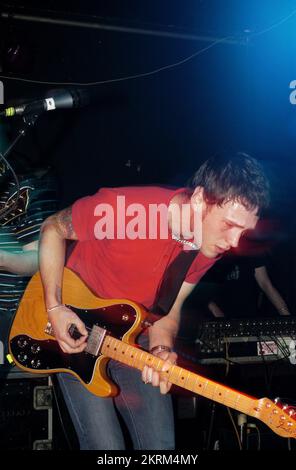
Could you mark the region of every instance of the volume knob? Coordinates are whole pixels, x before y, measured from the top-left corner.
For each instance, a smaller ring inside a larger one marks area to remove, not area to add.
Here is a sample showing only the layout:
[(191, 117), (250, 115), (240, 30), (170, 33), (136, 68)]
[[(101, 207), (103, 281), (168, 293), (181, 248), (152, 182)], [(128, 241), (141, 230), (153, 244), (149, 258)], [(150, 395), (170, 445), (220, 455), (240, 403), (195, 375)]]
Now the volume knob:
[(25, 353), (25, 351), (24, 353), (23, 351), (19, 353), (17, 357), (18, 361), (21, 363), (27, 362), (26, 361), (28, 357)]
[(31, 352), (34, 354), (38, 354), (36, 353), (40, 352), (41, 349), (40, 346), (36, 343), (31, 346)]
[(21, 348), (25, 348), (27, 346), (28, 342), (25, 337), (20, 337), (17, 342), (18, 346)]
[(41, 361), (38, 359), (35, 359), (31, 360), (31, 366), (35, 369), (39, 368), (41, 365)]

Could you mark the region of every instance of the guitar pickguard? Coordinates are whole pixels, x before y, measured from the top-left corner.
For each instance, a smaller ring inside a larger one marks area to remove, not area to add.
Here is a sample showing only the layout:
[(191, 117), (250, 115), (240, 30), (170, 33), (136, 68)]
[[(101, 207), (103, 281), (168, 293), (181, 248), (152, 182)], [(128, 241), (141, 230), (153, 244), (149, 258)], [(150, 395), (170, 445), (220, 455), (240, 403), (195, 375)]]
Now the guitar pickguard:
[[(96, 356), (84, 351), (77, 354), (68, 354), (63, 352), (56, 341), (53, 339), (42, 340), (21, 334), (14, 337), (10, 340), (10, 345), (12, 354), (23, 367), (36, 371), (41, 370), (51, 370), (62, 369), (74, 372), (87, 384), (91, 382), (95, 365), (97, 360), (101, 353)], [(135, 310), (131, 305), (125, 304), (117, 304), (95, 309), (81, 309), (71, 306), (71, 308), (79, 317), (84, 323), (87, 329), (91, 330), (95, 324), (107, 331), (108, 335), (120, 339), (128, 332), (133, 325), (137, 316)]]

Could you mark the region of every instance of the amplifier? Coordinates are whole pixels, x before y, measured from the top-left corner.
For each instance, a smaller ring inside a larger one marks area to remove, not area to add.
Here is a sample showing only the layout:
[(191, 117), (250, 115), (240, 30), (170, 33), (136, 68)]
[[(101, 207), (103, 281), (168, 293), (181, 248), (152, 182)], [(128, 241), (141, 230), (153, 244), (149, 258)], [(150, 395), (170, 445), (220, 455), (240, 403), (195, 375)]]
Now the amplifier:
[(37, 376), (33, 378), (24, 376), (18, 378), (16, 373), (12, 378), (0, 378), (0, 450), (38, 450), (43, 449), (48, 450), (52, 450), (52, 390), (50, 378), (48, 377)]
[(202, 364), (223, 363), (230, 361), (238, 363), (256, 363), (266, 361), (272, 361), (285, 358), (290, 358), (291, 354), (295, 354), (296, 319), (288, 317), (283, 318), (244, 319), (220, 320), (205, 322), (201, 325), (196, 343), (197, 348), (198, 362)]

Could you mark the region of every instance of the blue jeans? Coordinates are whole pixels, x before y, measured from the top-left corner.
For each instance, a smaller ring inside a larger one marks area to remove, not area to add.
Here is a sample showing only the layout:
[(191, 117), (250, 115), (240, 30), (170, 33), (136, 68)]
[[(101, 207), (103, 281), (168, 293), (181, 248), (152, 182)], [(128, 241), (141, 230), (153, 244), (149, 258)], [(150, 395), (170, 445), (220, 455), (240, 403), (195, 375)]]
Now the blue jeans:
[(111, 378), (120, 388), (120, 394), (113, 398), (104, 398), (98, 397), (89, 392), (75, 377), (69, 374), (59, 374), (59, 383), (79, 440), (81, 450), (125, 450), (124, 432), (121, 427), (118, 414), (120, 414), (126, 425), (130, 434), (134, 449), (149, 450), (174, 450), (174, 423), (171, 397), (167, 395), (161, 395), (159, 389), (149, 384), (144, 384), (141, 379), (141, 372), (110, 359), (108, 366), (108, 371)]

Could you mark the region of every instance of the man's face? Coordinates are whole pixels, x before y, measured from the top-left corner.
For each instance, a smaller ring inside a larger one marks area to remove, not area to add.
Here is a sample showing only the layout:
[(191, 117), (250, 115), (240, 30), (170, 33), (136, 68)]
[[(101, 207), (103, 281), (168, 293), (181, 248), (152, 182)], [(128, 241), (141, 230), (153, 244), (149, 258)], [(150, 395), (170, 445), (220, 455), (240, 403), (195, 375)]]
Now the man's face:
[(202, 226), (202, 238), (201, 251), (206, 257), (213, 258), (222, 254), (231, 248), (237, 247), (241, 236), (247, 230), (254, 229), (258, 220), (257, 212), (257, 208), (253, 210), (247, 210), (240, 202), (229, 201), (221, 206), (215, 205), (207, 205), (204, 201), (203, 205)]

